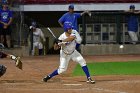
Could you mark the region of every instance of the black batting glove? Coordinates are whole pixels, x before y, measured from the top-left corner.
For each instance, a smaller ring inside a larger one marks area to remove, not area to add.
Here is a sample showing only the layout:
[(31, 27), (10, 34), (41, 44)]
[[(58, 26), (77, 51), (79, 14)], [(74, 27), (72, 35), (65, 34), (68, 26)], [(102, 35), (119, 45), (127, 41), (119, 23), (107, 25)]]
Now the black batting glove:
[(62, 42), (62, 40), (56, 39), (55, 40), (56, 45), (57, 44), (61, 42)]

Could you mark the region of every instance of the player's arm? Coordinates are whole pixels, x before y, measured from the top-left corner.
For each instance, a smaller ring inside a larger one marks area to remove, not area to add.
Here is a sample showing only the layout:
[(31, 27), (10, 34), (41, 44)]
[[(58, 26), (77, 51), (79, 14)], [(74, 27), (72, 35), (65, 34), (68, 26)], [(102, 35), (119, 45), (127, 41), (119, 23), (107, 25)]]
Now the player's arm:
[(12, 23), (13, 19), (11, 16), (10, 19), (8, 23), (7, 24), (8, 26)]
[(73, 41), (76, 37), (73, 35), (72, 35), (67, 38), (61, 41), (64, 42), (69, 42)]
[(40, 35), (44, 42), (46, 41), (45, 39), (44, 32), (43, 34), (42, 30), (40, 30)]
[(10, 18), (10, 19), (8, 23), (7, 22), (7, 26), (11, 25), (11, 24), (13, 20), (13, 14), (11, 10), (9, 14)]
[(63, 26), (63, 24), (62, 23), (58, 21), (58, 23), (59, 23), (62, 28)]
[(133, 13), (137, 14), (140, 14), (140, 11), (136, 11)]
[(5, 24), (3, 25), (7, 25), (7, 23), (0, 21), (0, 23)]
[(86, 11), (83, 12), (79, 15), (83, 16), (85, 14), (89, 14), (87, 15), (91, 16), (91, 12), (86, 10)]
[(63, 26), (63, 24), (65, 20), (65, 15), (66, 17), (65, 13), (58, 21), (58, 23), (59, 23), (62, 28)]

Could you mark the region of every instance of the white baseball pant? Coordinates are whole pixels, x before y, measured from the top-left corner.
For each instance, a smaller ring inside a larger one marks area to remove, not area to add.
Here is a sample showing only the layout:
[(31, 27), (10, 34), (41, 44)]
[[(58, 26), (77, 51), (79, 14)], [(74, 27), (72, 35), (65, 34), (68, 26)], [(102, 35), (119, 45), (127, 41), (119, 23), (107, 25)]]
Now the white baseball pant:
[(128, 31), (130, 37), (132, 41), (132, 42), (136, 43), (138, 41), (138, 37), (136, 32), (132, 31)]
[(43, 49), (43, 44), (40, 42), (34, 42), (33, 45), (32, 55), (36, 54), (35, 53), (35, 48), (39, 49)]
[(60, 74), (67, 70), (68, 65), (70, 60), (71, 59), (76, 62), (80, 64), (82, 66), (86, 66), (86, 61), (85, 60), (80, 53), (76, 50), (75, 49), (73, 53), (69, 55), (63, 52), (63, 50), (60, 50), (60, 63), (58, 71), (58, 74)]

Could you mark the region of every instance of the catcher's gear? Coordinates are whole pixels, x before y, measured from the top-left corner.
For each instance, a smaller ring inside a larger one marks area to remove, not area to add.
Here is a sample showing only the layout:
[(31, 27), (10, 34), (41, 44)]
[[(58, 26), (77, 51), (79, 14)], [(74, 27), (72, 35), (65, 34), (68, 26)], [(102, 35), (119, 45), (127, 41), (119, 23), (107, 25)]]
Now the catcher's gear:
[(0, 65), (0, 77), (4, 75), (6, 71), (7, 68), (3, 65)]
[(17, 67), (22, 70), (22, 63), (20, 59), (20, 57), (17, 57), (15, 60), (16, 67)]

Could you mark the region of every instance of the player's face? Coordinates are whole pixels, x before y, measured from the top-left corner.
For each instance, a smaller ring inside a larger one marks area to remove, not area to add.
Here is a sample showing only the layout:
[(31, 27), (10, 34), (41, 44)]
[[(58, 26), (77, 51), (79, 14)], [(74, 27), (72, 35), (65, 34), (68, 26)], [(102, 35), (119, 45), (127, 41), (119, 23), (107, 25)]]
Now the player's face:
[(130, 11), (133, 12), (136, 10), (133, 8), (131, 8)]
[(69, 12), (72, 13), (74, 12), (74, 9), (69, 8)]
[(36, 27), (33, 27), (33, 31), (37, 30), (36, 29)]
[(3, 6), (3, 8), (7, 8), (8, 6), (9, 5), (5, 4), (1, 6)]
[(71, 34), (72, 33), (72, 29), (68, 29), (67, 33)]

